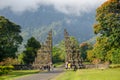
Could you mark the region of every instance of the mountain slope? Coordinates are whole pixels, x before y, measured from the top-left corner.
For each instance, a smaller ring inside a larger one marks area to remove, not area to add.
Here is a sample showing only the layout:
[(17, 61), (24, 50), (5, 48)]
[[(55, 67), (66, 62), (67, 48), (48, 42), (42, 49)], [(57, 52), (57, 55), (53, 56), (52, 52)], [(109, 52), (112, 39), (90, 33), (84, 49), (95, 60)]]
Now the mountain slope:
[(29, 37), (30, 38), (32, 36), (36, 37), (40, 42), (43, 42), (45, 39), (47, 34), (50, 29), (53, 29), (53, 43), (56, 44), (61, 41), (64, 37), (64, 31), (65, 27), (71, 36), (75, 36), (79, 41), (80, 42), (86, 41), (87, 40), (94, 36), (92, 26), (94, 24), (95, 20), (95, 11), (93, 11), (90, 13), (85, 13), (80, 16), (68, 15), (66, 15), (55, 10), (51, 7), (47, 7), (43, 6), (36, 10), (38, 11), (32, 12), (27, 11), (21, 14), (15, 14), (8, 9), (0, 10), (0, 15), (4, 16), (17, 24), (21, 25), (22, 29), (22, 31), (21, 35), (23, 36), (24, 40), (25, 43)]

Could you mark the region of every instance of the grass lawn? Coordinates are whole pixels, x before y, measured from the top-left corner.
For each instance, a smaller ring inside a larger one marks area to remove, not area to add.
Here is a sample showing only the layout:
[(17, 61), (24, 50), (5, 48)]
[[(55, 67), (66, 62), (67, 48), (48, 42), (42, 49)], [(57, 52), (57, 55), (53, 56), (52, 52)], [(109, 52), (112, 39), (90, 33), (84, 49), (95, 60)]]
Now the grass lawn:
[(21, 77), (26, 76), (37, 73), (40, 71), (38, 70), (19, 70), (17, 71), (13, 71), (6, 75), (0, 76), (0, 80), (15, 80), (13, 79), (17, 78)]
[(52, 80), (120, 80), (120, 68), (115, 68), (117, 69), (108, 69), (104, 70), (94, 69), (86, 69), (78, 70), (75, 72), (71, 70), (72, 71), (67, 71), (62, 74), (61, 74), (54, 79)]

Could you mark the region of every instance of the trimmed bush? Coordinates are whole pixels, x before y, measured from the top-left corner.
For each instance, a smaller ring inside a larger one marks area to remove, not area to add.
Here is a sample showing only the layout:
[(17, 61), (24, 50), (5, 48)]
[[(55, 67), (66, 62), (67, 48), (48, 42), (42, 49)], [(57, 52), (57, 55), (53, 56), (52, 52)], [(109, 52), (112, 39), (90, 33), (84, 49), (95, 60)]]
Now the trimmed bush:
[(7, 74), (9, 74), (7, 73), (11, 71), (15, 68), (12, 66), (0, 66), (0, 75)]
[(111, 68), (120, 68), (120, 64), (112, 64), (108, 66)]

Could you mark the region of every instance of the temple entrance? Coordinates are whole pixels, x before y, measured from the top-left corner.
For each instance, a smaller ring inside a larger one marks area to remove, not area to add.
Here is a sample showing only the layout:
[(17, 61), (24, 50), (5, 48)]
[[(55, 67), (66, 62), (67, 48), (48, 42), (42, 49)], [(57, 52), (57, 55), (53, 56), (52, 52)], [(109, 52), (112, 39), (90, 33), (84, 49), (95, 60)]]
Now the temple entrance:
[[(35, 58), (35, 62), (33, 64), (34, 69), (41, 69), (43, 70), (48, 69), (48, 71), (52, 70), (53, 66), (51, 65), (53, 64), (52, 59), (52, 45), (53, 47), (52, 42), (52, 31), (53, 30), (49, 31), (48, 36), (45, 42), (45, 43), (42, 44), (40, 49), (39, 49), (37, 53), (37, 57)], [(76, 46), (74, 42), (70, 40), (70, 37), (67, 31), (66, 30), (65, 28), (64, 32), (64, 36), (65, 40), (64, 38), (65, 43), (64, 46), (65, 44), (65, 49), (66, 53), (65, 58), (65, 68), (68, 69), (72, 68), (74, 69), (78, 69), (83, 68), (82, 60), (81, 55), (79, 50), (79, 46)]]

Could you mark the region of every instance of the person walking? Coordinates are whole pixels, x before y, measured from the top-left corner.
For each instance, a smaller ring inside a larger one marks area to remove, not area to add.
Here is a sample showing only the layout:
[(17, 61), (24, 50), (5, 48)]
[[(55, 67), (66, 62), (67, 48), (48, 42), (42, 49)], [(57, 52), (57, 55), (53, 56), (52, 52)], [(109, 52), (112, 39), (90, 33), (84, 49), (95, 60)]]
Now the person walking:
[(71, 63), (68, 63), (68, 69), (71, 69)]

